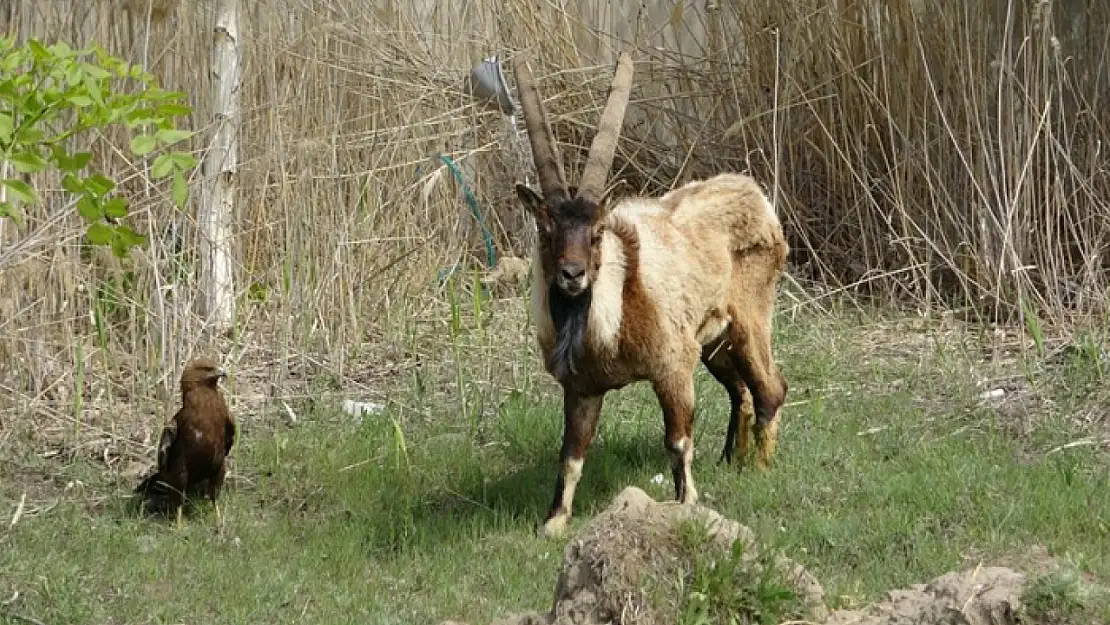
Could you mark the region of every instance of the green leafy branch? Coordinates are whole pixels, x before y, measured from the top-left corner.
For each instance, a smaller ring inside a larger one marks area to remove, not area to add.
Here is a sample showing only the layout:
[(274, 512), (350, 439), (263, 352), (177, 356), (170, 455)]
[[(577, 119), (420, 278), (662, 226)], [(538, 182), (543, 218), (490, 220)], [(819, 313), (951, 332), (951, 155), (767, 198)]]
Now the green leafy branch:
[(76, 139), (119, 123), (136, 132), (129, 146), (131, 153), (142, 160), (157, 151), (149, 173), (154, 180), (172, 177), (172, 199), (181, 208), (188, 199), (187, 173), (197, 166), (196, 159), (187, 152), (166, 149), (191, 137), (193, 132), (175, 128), (174, 118), (190, 114), (185, 93), (162, 90), (151, 74), (107, 53), (98, 46), (76, 51), (63, 42), (47, 46), (32, 38), (19, 45), (12, 39), (0, 38), (0, 165), (0, 185), (7, 189), (6, 199), (0, 202), (0, 217), (19, 218), (19, 206), (40, 203), (38, 192), (25, 181), (8, 175), (10, 170), (23, 174), (34, 174), (53, 169), (61, 174), (61, 187), (75, 196), (77, 212), (87, 223), (86, 238), (92, 244), (110, 246), (118, 256), (126, 256), (132, 247), (145, 243), (145, 238), (120, 221), (128, 215), (128, 199), (118, 191), (116, 181), (91, 165), (92, 153), (70, 149)]

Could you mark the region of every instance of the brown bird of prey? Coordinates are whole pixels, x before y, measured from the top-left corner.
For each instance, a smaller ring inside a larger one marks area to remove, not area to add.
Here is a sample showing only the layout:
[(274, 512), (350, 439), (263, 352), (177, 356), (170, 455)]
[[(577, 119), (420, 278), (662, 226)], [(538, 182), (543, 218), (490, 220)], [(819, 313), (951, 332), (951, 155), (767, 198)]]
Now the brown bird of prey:
[(219, 390), (218, 383), (220, 378), (226, 377), (226, 372), (218, 363), (206, 358), (198, 358), (187, 362), (181, 376), (182, 406), (162, 430), (158, 446), (156, 470), (134, 490), (145, 498), (147, 509), (166, 513), (166, 504), (175, 511), (179, 525), (186, 495), (205, 494), (214, 503), (217, 520), (220, 516), (217, 500), (225, 477), (225, 461), (236, 440), (237, 427)]

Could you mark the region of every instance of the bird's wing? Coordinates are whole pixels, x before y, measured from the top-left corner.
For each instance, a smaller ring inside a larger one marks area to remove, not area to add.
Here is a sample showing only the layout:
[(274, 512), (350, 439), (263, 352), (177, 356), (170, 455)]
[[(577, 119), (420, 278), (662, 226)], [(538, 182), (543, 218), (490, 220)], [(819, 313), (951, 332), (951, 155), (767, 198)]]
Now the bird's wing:
[(230, 419), (225, 422), (224, 429), (224, 438), (225, 456), (229, 454), (237, 439), (238, 428), (236, 422)]
[(207, 406), (213, 428), (220, 427), (216, 424), (222, 421), (222, 434), (224, 457), (228, 455), (236, 442), (238, 430), (237, 424), (231, 414), (223, 395), (219, 390), (215, 390), (208, 398)]
[(175, 414), (175, 419), (168, 422), (162, 431), (159, 441), (157, 452), (157, 465), (159, 469), (164, 469), (167, 465), (169, 450), (177, 436), (178, 428), (178, 421)]
[(138, 486), (134, 490), (135, 493), (145, 494), (154, 486), (155, 486), (161, 474), (156, 470), (155, 470), (142, 480)]

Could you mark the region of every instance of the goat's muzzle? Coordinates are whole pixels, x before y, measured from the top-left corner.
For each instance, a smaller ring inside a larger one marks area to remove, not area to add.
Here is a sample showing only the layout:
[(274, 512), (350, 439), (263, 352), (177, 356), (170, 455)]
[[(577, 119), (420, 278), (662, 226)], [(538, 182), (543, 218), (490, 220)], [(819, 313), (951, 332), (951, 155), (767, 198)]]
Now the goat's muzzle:
[(560, 291), (571, 297), (576, 297), (586, 290), (588, 286), (588, 278), (585, 264), (577, 261), (562, 261), (559, 264), (556, 276), (556, 284)]

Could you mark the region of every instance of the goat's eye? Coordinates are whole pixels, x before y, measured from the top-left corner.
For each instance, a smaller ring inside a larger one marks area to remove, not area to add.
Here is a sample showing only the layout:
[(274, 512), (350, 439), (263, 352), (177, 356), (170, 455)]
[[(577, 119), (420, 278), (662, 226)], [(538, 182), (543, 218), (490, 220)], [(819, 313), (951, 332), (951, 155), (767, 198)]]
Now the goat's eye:
[(597, 246), (601, 244), (603, 235), (603, 231), (598, 231), (593, 234), (591, 238), (591, 242), (592, 246)]

